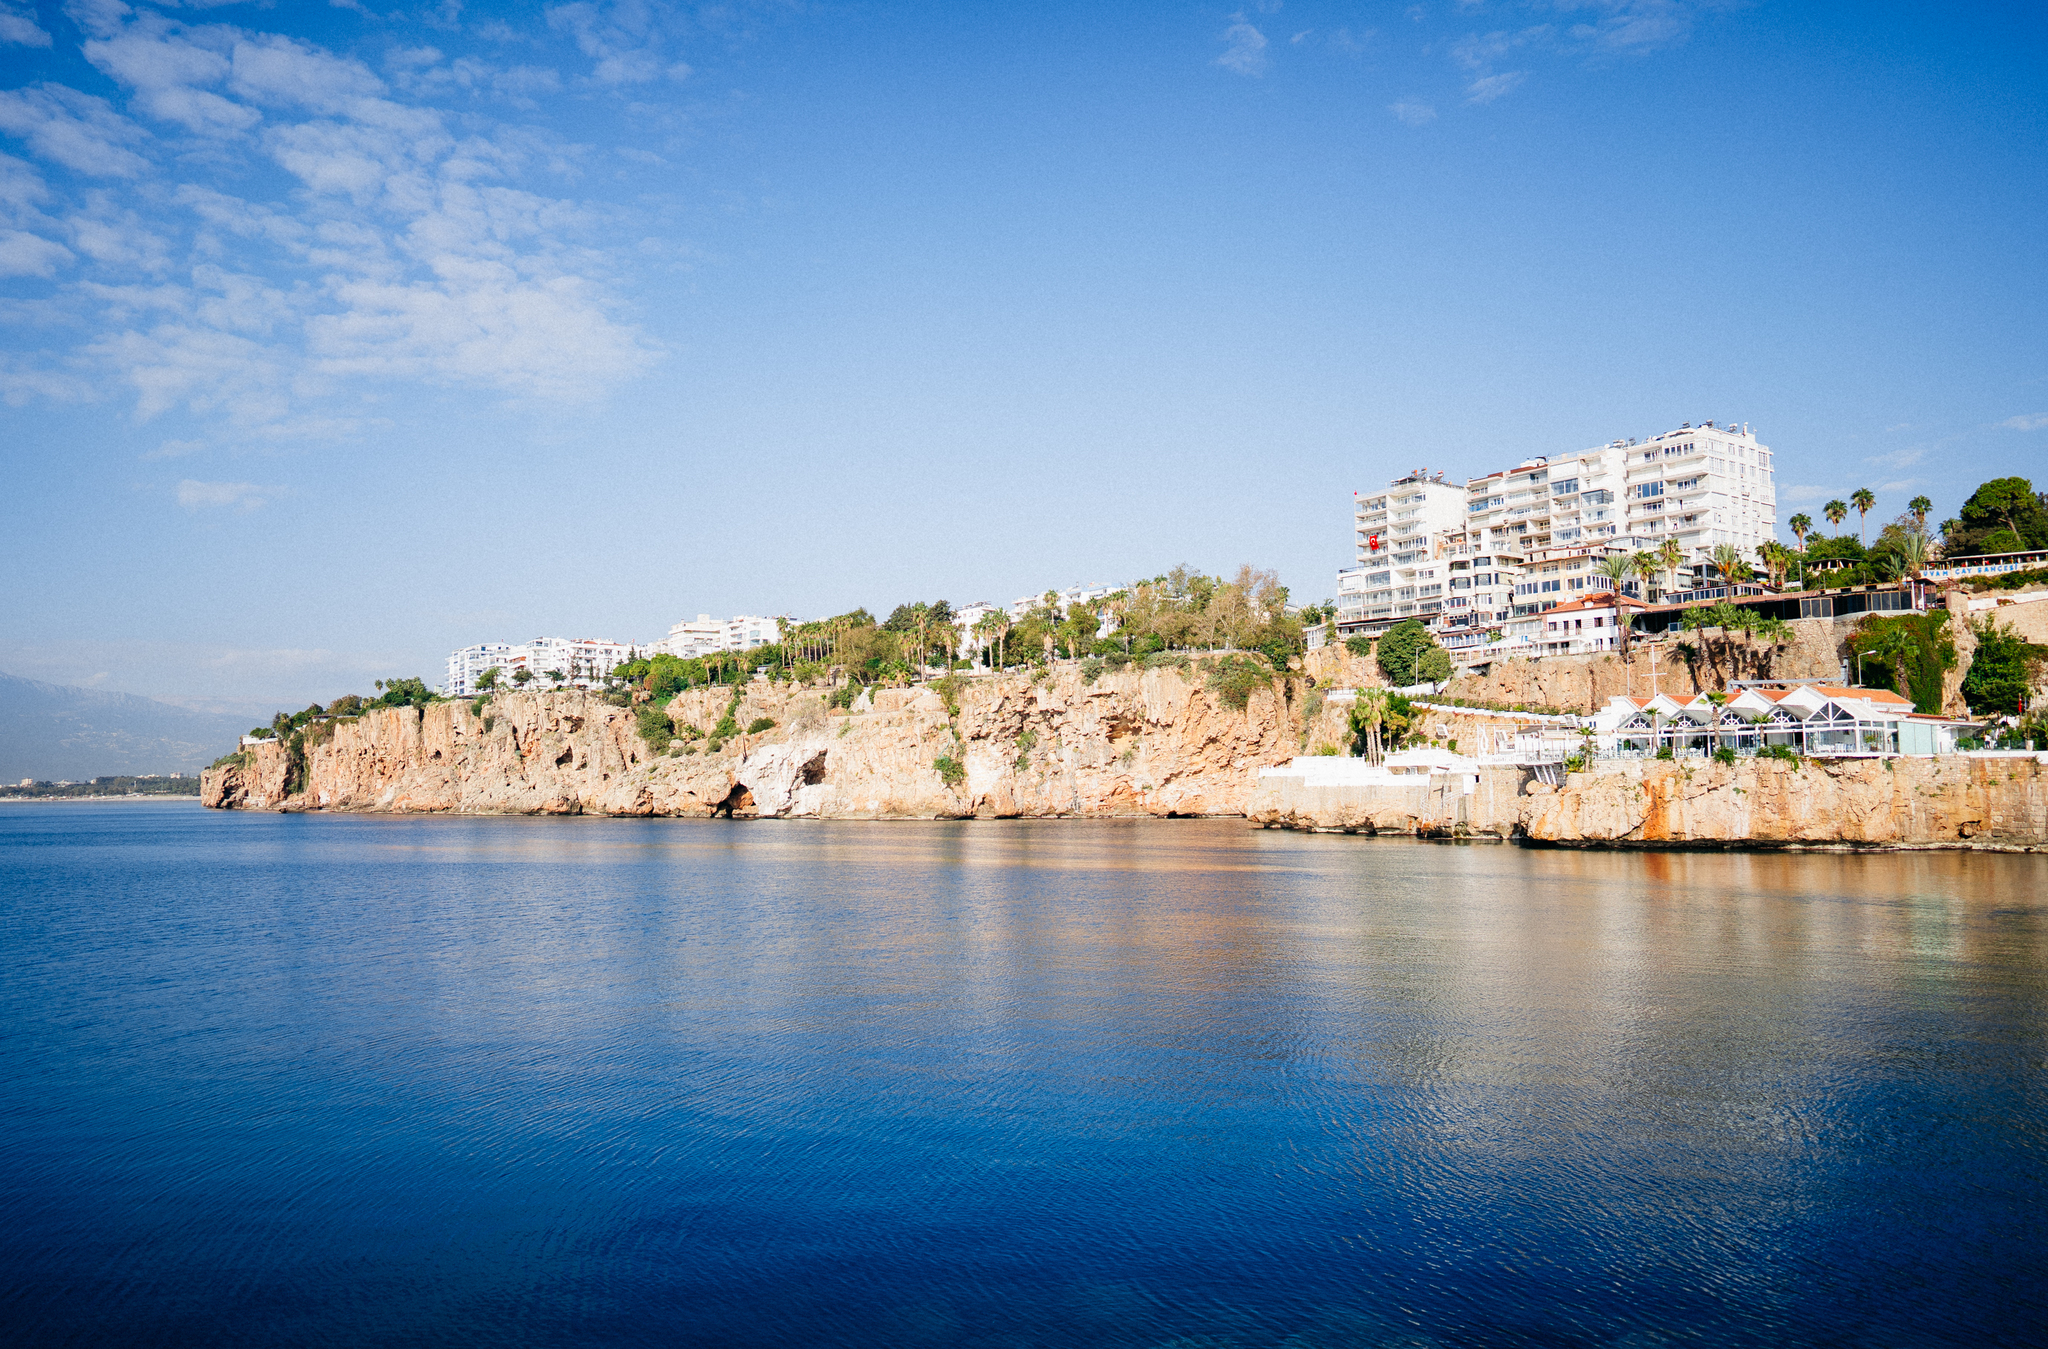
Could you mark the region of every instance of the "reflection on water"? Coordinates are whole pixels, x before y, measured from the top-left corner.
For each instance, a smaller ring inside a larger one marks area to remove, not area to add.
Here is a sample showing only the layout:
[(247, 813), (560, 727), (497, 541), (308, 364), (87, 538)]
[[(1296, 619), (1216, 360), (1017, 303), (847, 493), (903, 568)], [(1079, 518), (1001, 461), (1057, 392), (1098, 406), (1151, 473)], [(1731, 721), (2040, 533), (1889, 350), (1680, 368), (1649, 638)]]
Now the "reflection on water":
[(107, 808), (0, 810), (6, 1165), (0, 1176), (0, 1322), (22, 1341), (1254, 1346), (2037, 1343), (2043, 1318), (2045, 859), (1959, 854), (1819, 856), (1538, 852), (1264, 833), (1226, 822), (852, 824), (315, 818)]

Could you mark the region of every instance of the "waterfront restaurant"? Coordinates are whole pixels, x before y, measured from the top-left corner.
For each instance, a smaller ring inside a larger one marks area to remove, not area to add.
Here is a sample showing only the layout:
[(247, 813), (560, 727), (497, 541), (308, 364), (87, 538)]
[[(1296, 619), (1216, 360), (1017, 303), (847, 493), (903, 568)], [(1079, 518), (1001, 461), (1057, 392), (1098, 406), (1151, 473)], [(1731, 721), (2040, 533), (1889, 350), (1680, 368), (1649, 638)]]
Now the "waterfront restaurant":
[(1854, 688), (1814, 681), (1745, 681), (1719, 693), (1702, 693), (1684, 701), (1664, 694), (1649, 698), (1613, 697), (1592, 721), (1597, 753), (1605, 757), (1654, 757), (1667, 748), (1675, 756), (1707, 755), (1725, 747), (1743, 756), (1779, 747), (1804, 757), (1928, 755), (1956, 753), (1958, 735), (1972, 729), (1972, 723), (1914, 712), (1911, 701), (1890, 690)]

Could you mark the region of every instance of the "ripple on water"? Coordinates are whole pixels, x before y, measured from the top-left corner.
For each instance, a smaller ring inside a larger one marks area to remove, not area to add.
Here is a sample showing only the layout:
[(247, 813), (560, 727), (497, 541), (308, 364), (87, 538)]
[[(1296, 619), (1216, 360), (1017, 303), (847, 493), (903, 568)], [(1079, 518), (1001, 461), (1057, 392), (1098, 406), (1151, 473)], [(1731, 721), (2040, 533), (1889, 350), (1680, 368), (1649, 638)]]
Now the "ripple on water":
[(1837, 857), (1554, 853), (1274, 834), (1223, 821), (841, 825), (246, 816), (167, 810), (0, 811), (5, 1172), (0, 1174), (0, 1307), (23, 1342), (547, 1343), (1240, 1346), (2034, 1343), (2043, 1318), (2045, 859), (1945, 854)]

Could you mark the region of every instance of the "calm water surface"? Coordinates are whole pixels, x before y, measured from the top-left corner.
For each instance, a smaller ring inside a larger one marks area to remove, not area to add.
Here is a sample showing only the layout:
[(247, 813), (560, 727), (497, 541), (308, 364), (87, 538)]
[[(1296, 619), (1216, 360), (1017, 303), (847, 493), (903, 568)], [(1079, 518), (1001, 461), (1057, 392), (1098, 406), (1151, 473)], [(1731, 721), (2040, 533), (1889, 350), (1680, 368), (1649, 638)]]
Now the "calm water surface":
[(23, 1343), (1149, 1346), (2039, 1344), (2048, 1333), (2043, 1197), (2048, 1171), (2048, 858), (1575, 854), (1262, 833), (1228, 822), (849, 824), (281, 817), (142, 804), (0, 807), (0, 1337)]

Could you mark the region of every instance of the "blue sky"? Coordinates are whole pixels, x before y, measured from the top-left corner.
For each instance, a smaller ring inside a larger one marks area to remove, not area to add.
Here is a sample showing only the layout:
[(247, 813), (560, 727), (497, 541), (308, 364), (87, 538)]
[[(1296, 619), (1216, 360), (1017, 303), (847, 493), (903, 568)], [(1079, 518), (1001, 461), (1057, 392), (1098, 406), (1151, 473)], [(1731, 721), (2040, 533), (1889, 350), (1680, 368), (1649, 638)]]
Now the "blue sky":
[(1985, 476), (2048, 473), (2042, 246), (2048, 209), (2041, 7), (1731, 4), (1654, 0), (1129, 5), (140, 3), (0, 1), (0, 410), (12, 576), (0, 612), (0, 670), (254, 712), (362, 689), (377, 675), (438, 674), (449, 647), (544, 634), (650, 640), (696, 612), (828, 613), (942, 596), (958, 602), (1195, 566), (1275, 565), (1300, 600), (1326, 597), (1347, 557), (1349, 495), (1417, 465), (1464, 475), (1704, 418), (1750, 421), (1779, 455), (1782, 516), (1868, 484), (1886, 519), (1924, 491), (1944, 516)]

